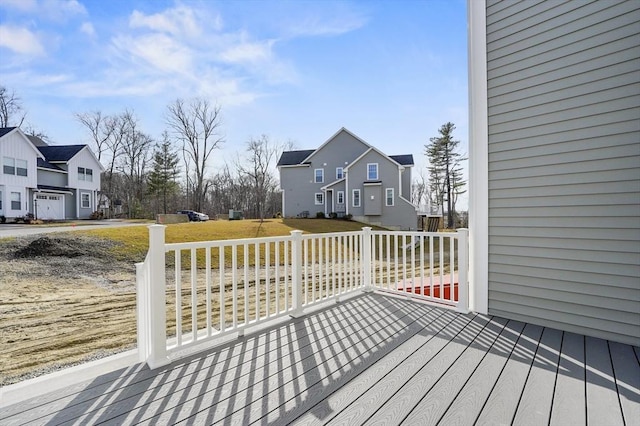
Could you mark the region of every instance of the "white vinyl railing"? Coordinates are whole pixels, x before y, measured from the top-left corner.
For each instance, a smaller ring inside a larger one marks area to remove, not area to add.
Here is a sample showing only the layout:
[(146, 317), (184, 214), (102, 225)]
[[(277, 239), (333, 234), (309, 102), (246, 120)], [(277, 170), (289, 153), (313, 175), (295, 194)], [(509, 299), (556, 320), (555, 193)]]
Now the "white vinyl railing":
[(154, 368), (165, 365), (181, 351), (232, 334), (242, 335), (248, 327), (285, 316), (302, 316), (306, 307), (338, 299), (354, 292), (380, 290), (447, 306), (462, 312), (467, 312), (467, 230), (449, 233), (374, 231), (367, 227), (361, 231), (304, 235), (301, 231), (292, 231), (289, 236), (183, 243), (165, 243), (165, 225), (150, 225), (149, 253), (144, 262), (136, 264), (137, 272), (138, 345), (140, 358)]

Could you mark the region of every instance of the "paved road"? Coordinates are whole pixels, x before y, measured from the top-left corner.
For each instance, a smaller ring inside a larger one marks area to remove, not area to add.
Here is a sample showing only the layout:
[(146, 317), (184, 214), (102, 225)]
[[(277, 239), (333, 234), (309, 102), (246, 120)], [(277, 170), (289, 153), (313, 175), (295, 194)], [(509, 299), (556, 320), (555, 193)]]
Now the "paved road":
[(88, 221), (78, 222), (74, 224), (62, 224), (59, 226), (27, 225), (23, 224), (0, 224), (0, 238), (15, 237), (40, 234), (81, 230), (98, 229), (108, 227), (145, 226), (145, 223), (135, 223), (119, 220), (101, 220), (99, 221)]

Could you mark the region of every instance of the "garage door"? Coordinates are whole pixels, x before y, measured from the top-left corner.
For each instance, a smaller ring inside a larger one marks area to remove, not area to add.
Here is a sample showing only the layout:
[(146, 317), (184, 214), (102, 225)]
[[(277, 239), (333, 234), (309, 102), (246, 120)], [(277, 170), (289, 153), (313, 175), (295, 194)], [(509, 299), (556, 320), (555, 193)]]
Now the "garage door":
[(40, 194), (36, 195), (37, 209), (37, 218), (45, 220), (60, 220), (64, 219), (64, 195), (48, 195)]

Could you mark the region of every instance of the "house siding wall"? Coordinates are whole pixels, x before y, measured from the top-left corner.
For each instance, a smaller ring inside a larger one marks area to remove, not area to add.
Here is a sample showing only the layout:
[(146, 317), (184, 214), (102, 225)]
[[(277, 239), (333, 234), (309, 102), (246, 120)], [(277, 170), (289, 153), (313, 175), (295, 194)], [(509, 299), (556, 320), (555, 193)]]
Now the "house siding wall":
[(640, 1), (554, 2), (503, 2), (487, 0), (487, 68), (489, 143), (489, 313), (636, 345), (640, 344), (640, 27)]
[(53, 186), (63, 187), (63, 188), (67, 186), (67, 174), (58, 172), (50, 171), (42, 169), (38, 169), (37, 172), (38, 181), (42, 184)]
[[(37, 152), (30, 146), (28, 141), (17, 130), (3, 136), (0, 142), (0, 186), (2, 201), (2, 210), (1, 215), (11, 218), (23, 216), (29, 212), (29, 188), (37, 188)], [(3, 170), (4, 157), (8, 157), (27, 161), (27, 176), (21, 176), (5, 174)], [(11, 192), (20, 193), (21, 208), (18, 210), (11, 209)]]

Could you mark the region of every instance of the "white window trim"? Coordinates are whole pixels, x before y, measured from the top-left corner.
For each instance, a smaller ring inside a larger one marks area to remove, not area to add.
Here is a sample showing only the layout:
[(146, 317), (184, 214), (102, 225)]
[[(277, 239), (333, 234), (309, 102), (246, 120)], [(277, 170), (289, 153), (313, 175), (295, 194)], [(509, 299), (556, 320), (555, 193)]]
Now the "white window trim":
[[(322, 168), (317, 168), (319, 169), (314, 169), (314, 183), (324, 183), (324, 169)], [(317, 176), (317, 172), (320, 171), (321, 173), (321, 179), (322, 180), (318, 181)]]
[[(11, 192), (10, 193), (10, 200), (9, 198), (10, 204), (10, 210), (15, 211), (20, 211), (23, 209), (22, 206), (22, 194), (21, 192), (13, 191)], [(17, 202), (21, 203), (20, 204), (19, 208), (17, 209), (14, 208), (13, 205), (14, 202), (13, 197), (14, 194), (18, 194), (18, 198)]]
[[(377, 163), (367, 163), (366, 175), (368, 181), (374, 180), (378, 180), (379, 178), (379, 164)], [(369, 173), (369, 166), (375, 166), (375, 172), (376, 170), (375, 176), (374, 178), (370, 178)]]
[[(92, 208), (92, 204), (91, 193), (89, 192), (80, 192), (80, 207), (84, 209), (90, 209)], [(85, 207), (83, 204), (83, 196), (86, 195), (88, 196), (89, 205)]]
[[(360, 189), (353, 189), (352, 192), (352, 206), (355, 207), (361, 207), (361, 193)], [(358, 199), (357, 197), (358, 204), (355, 203), (356, 199), (355, 194), (357, 193), (358, 195)]]
[[(345, 196), (344, 191), (337, 191), (337, 204), (345, 204)], [(342, 201), (339, 200), (342, 198)]]
[[(395, 204), (395, 192), (394, 188), (386, 188), (385, 191), (385, 206), (394, 206)], [(391, 204), (389, 204), (389, 192), (391, 192)]]
[[(324, 196), (325, 194), (321, 192), (314, 194), (314, 199), (315, 205), (324, 205)], [(321, 202), (318, 201), (318, 197), (319, 195), (322, 199)]]
[(336, 167), (336, 180), (344, 178), (344, 168), (342, 167)]

